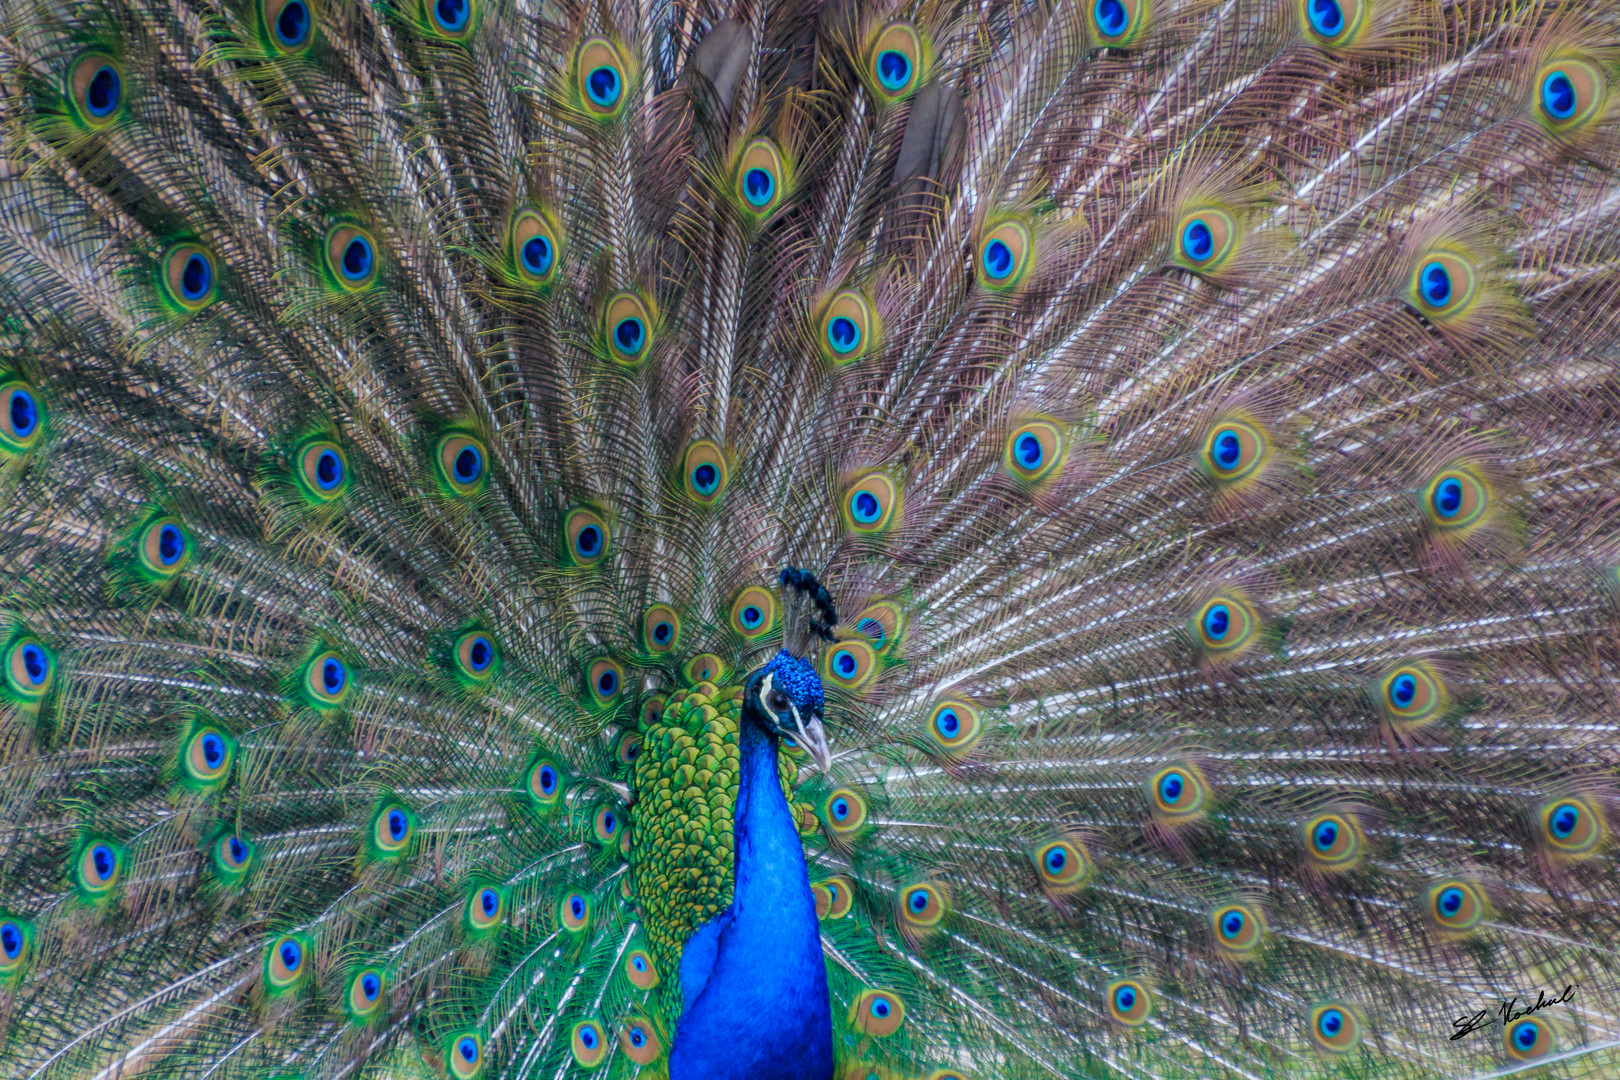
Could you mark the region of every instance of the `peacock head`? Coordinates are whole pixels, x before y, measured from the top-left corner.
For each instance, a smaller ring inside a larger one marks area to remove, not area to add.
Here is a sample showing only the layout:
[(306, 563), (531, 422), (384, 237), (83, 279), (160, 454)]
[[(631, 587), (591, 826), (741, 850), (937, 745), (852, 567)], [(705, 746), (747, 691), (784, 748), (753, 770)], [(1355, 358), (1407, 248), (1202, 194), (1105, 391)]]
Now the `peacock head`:
[(744, 685), (744, 721), (751, 721), (776, 738), (790, 738), (806, 749), (824, 772), (829, 770), (830, 761), (822, 719), (824, 696), (820, 679), (811, 663), (784, 650), (778, 652), (768, 663), (749, 674)]

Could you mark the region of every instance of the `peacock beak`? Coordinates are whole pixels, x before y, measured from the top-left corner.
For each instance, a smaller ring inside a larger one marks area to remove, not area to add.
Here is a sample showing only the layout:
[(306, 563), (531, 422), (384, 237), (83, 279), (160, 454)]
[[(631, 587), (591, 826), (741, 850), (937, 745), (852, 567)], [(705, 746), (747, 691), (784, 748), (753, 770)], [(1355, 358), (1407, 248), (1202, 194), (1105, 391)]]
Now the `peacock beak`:
[(800, 741), (816, 762), (820, 770), (825, 774), (830, 773), (831, 760), (823, 724), (820, 718), (813, 716), (806, 722), (800, 718), (795, 709), (795, 720)]

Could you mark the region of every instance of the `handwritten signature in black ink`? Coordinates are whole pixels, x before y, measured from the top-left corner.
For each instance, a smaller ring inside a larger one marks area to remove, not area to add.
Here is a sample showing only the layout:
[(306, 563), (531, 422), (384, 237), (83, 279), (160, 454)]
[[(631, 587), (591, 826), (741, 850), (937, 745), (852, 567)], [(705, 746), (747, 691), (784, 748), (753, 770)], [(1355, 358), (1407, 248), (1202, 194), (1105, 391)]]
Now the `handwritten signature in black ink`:
[[(1521, 1009), (1516, 1009), (1517, 997), (1501, 1001), (1496, 1013), (1505, 1025), (1544, 1008), (1572, 1000), (1575, 983), (1566, 986), (1562, 994), (1556, 997), (1549, 998), (1544, 991), (1539, 991), (1536, 1003)], [(1453, 1042), (1474, 1031), (1495, 1026), (1498, 1021), (1489, 1010), (1481, 1010), (1473, 1014), (1459, 1017), (1452, 1024), (1457, 1030), (1449, 1037)]]

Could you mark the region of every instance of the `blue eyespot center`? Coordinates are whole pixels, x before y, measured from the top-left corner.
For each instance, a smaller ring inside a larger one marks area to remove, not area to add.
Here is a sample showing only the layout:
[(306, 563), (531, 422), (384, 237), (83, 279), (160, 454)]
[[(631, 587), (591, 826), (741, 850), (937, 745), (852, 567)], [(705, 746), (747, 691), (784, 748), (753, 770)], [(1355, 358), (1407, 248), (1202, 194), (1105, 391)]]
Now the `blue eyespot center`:
[(1420, 276), (1422, 297), (1430, 307), (1443, 307), (1452, 297), (1452, 284), (1449, 272), (1442, 263), (1436, 261), (1428, 264), (1423, 268)]
[(103, 64), (92, 76), (87, 87), (85, 104), (91, 115), (99, 119), (110, 115), (119, 105), (121, 98), (121, 79), (116, 70), (110, 65)]
[(638, 1025), (630, 1027), (628, 1034), (628, 1039), (632, 1045), (639, 1048), (645, 1045), (646, 1041), (646, 1035), (644, 1030)]
[(852, 677), (856, 672), (858, 665), (856, 658), (846, 650), (840, 650), (835, 653), (833, 660), (834, 670), (840, 675), (846, 678)]
[(309, 10), (301, 0), (290, 0), (282, 9), (276, 21), (275, 30), (278, 41), (284, 46), (291, 48), (302, 44), (308, 36), (311, 26)]
[(1321, 1014), (1318, 1021), (1318, 1030), (1323, 1036), (1331, 1039), (1337, 1036), (1344, 1026), (1344, 1017), (1341, 1011), (1336, 1009), (1328, 1009)]
[(1211, 639), (1217, 641), (1224, 639), (1230, 629), (1231, 617), (1230, 610), (1226, 604), (1216, 604), (1206, 612), (1203, 621), (1203, 627), (1206, 635)]
[(872, 524), (880, 518), (882, 511), (882, 507), (879, 500), (872, 492), (861, 490), (855, 493), (851, 500), (852, 513), (856, 521), (865, 524)]
[(667, 643), (673, 637), (673, 626), (667, 621), (656, 624), (653, 630), (653, 637), (655, 641), (661, 644)]
[(337, 695), (345, 687), (347, 676), (346, 669), (342, 662), (333, 657), (326, 657), (321, 666), (321, 678), (324, 691), (331, 696)]
[(587, 525), (577, 534), (576, 547), (579, 554), (583, 557), (594, 557), (602, 548), (602, 532), (597, 525)]
[(499, 908), (499, 898), (493, 889), (484, 889), (480, 895), (480, 905), (486, 917), (493, 917)]
[(1532, 1021), (1528, 1021), (1518, 1025), (1514, 1030), (1513, 1038), (1516, 1046), (1521, 1050), (1529, 1050), (1535, 1046), (1539, 1038), (1539, 1025)]
[(1242, 450), (1241, 441), (1235, 431), (1229, 429), (1218, 432), (1212, 443), (1212, 456), (1218, 468), (1228, 471), (1236, 467), (1241, 458)]
[(1223, 936), (1229, 939), (1237, 937), (1244, 927), (1245, 919), (1241, 912), (1233, 911), (1224, 916), (1221, 923), (1221, 929)]
[(20, 955), (23, 943), (23, 938), (20, 930), (15, 923), (6, 922), (0, 925), (0, 948), (8, 959), (14, 960)]
[(1579, 809), (1575, 804), (1565, 803), (1556, 807), (1551, 817), (1551, 828), (1554, 835), (1560, 839), (1567, 839), (1574, 831), (1579, 819)]
[(300, 946), (294, 941), (283, 941), (279, 948), (279, 953), (283, 966), (290, 972), (295, 972), (301, 963), (302, 953)]
[(740, 614), (740, 621), (746, 629), (754, 629), (762, 625), (764, 618), (763, 612), (756, 606), (750, 605), (744, 607)]
[(231, 836), (228, 841), (227, 846), (229, 861), (235, 865), (239, 865), (246, 860), (248, 854), (246, 846), (237, 836)]
[(603, 815), (602, 820), (602, 829), (603, 833), (609, 836), (613, 835), (616, 830), (616, 826), (617, 822), (616, 817), (613, 813), (609, 812)]
[(591, 1050), (595, 1049), (598, 1043), (598, 1039), (594, 1030), (588, 1027), (580, 1029), (579, 1037), (581, 1044), (586, 1050)]
[(703, 495), (710, 495), (717, 489), (719, 481), (719, 471), (712, 463), (704, 463), (697, 466), (692, 473), (693, 488)]
[(1313, 29), (1324, 38), (1332, 38), (1338, 36), (1345, 27), (1343, 12), (1338, 0), (1311, 0), (1308, 9), (1309, 18)]
[(1137, 997), (1135, 990), (1128, 986), (1123, 986), (1116, 989), (1114, 999), (1116, 1009), (1124, 1014), (1131, 1011), (1136, 1003)]
[(386, 824), (390, 838), (397, 843), (404, 839), (408, 830), (408, 819), (402, 810), (394, 809), (388, 812)]
[(476, 1063), (479, 1053), (478, 1041), (470, 1037), (463, 1037), (457, 1043), (457, 1051), (464, 1061), (470, 1064)]
[(454, 458), (453, 467), (454, 476), (457, 482), (464, 485), (473, 483), (481, 476), (483, 469), (483, 457), (478, 448), (469, 444), (461, 448)]
[(886, 632), (882, 624), (876, 619), (869, 617), (864, 617), (857, 620), (856, 631), (864, 635), (871, 641), (875, 648), (881, 649), (886, 641)]
[(544, 794), (549, 795), (556, 789), (558, 780), (555, 769), (549, 765), (545, 765), (540, 769), (539, 778), (540, 788)]
[(593, 103), (604, 108), (611, 107), (618, 101), (621, 91), (621, 82), (618, 72), (612, 67), (604, 65), (595, 68), (588, 74), (586, 82), (588, 95)]
[(537, 235), (530, 238), (525, 242), (521, 250), (521, 256), (526, 270), (537, 277), (548, 273), (553, 261), (552, 245), (546, 237)]
[(912, 911), (919, 913), (926, 911), (930, 901), (928, 891), (921, 889), (913, 891), (908, 898), (908, 904)]
[(473, 670), (480, 672), (488, 668), (492, 661), (494, 655), (492, 643), (486, 638), (479, 637), (474, 639), (469, 649), (468, 655), (469, 663)]
[(827, 329), (828, 342), (835, 352), (846, 354), (852, 351), (858, 346), (861, 335), (859, 326), (854, 320), (845, 316), (837, 316), (830, 320)]
[(597, 681), (598, 690), (604, 696), (609, 696), (616, 692), (618, 685), (618, 674), (609, 668), (600, 674)]
[(1575, 114), (1578, 105), (1577, 94), (1573, 83), (1566, 73), (1560, 70), (1554, 70), (1544, 78), (1541, 90), (1543, 106), (1550, 115), (1558, 120), (1567, 120)]
[(834, 818), (840, 821), (845, 820), (849, 815), (850, 811), (850, 807), (847, 799), (841, 797), (833, 801), (831, 807), (831, 811)]
[(9, 404), (9, 416), (13, 434), (19, 438), (26, 438), (32, 435), (38, 424), (38, 410), (34, 398), (28, 391), (21, 389), (13, 389)]
[(1441, 892), (1437, 900), (1437, 907), (1444, 916), (1455, 916), (1462, 908), (1464, 899), (1462, 890), (1456, 887), (1448, 887)]
[(98, 844), (93, 847), (91, 855), (92, 866), (95, 874), (99, 880), (104, 882), (110, 879), (116, 867), (116, 859), (110, 848), (104, 844)]
[(1099, 31), (1106, 37), (1118, 37), (1128, 28), (1129, 14), (1121, 0), (1096, 0), (1094, 8), (1094, 18)]
[(757, 208), (767, 205), (772, 199), (775, 189), (775, 180), (768, 170), (761, 168), (751, 168), (745, 173), (743, 186), (745, 195), (749, 203)]
[(436, 22), (447, 32), (458, 32), (466, 26), (470, 17), (470, 5), (468, 0), (436, 0), (433, 10)]
[(585, 907), (583, 899), (577, 896), (570, 898), (570, 911), (572, 915), (576, 920), (583, 919), (585, 914)]
[(885, 50), (878, 55), (876, 67), (879, 83), (887, 90), (894, 92), (902, 89), (910, 82), (912, 66), (910, 60), (904, 53), (893, 50)]
[(1014, 258), (1011, 248), (1001, 239), (993, 239), (985, 246), (982, 261), (985, 273), (992, 279), (998, 281), (1006, 279), (1012, 272), (1014, 265)]
[(181, 280), (181, 292), (183, 297), (190, 301), (201, 300), (207, 293), (211, 285), (212, 271), (207, 259), (199, 253), (192, 253), (187, 259), (182, 271)]
[(1202, 262), (1210, 258), (1214, 251), (1214, 240), (1212, 232), (1204, 219), (1194, 219), (1185, 226), (1182, 236), (1182, 245), (1186, 257), (1195, 262)]
[(1415, 700), (1417, 692), (1417, 682), (1416, 677), (1408, 673), (1398, 674), (1391, 682), (1389, 692), (1392, 703), (1398, 708), (1404, 709), (1410, 707)]
[(633, 957), (631, 963), (637, 972), (645, 972), (647, 968), (647, 964), (644, 957), (638, 955)]
[(25, 674), (32, 685), (38, 686), (44, 683), (49, 671), (49, 664), (46, 655), (41, 647), (32, 643), (23, 645), (22, 652), (22, 661)]
[(877, 997), (872, 1002), (870, 1006), (870, 1011), (872, 1016), (878, 1019), (883, 1019), (888, 1017), (891, 1012), (891, 1005), (885, 998)]
[(947, 739), (954, 738), (960, 733), (961, 723), (958, 713), (953, 708), (947, 708), (940, 711), (935, 722), (937, 731)]
[(615, 326), (613, 336), (616, 347), (625, 354), (634, 355), (641, 350), (646, 336), (643, 324), (639, 318), (627, 317), (618, 321)]
[(1019, 436), (1015, 443), (1014, 452), (1019, 463), (1027, 470), (1033, 470), (1039, 467), (1042, 461), (1044, 453), (1040, 440), (1033, 434), (1027, 432)]
[(1184, 780), (1180, 773), (1172, 772), (1162, 778), (1159, 785), (1160, 795), (1164, 802), (1168, 804), (1173, 804), (1179, 801), (1184, 790)]
[(1046, 854), (1045, 864), (1048, 871), (1053, 874), (1061, 873), (1067, 865), (1068, 857), (1065, 851), (1060, 847), (1055, 847)]
[(202, 751), (205, 762), (210, 769), (218, 768), (224, 758), (225, 748), (223, 741), (218, 735), (210, 733), (204, 736), (202, 740)]
[(345, 277), (352, 281), (362, 280), (370, 274), (373, 264), (373, 253), (371, 245), (364, 237), (358, 235), (351, 238), (345, 247), (341, 261), (341, 270)]
[(1435, 511), (1443, 518), (1455, 517), (1462, 507), (1463, 499), (1463, 489), (1461, 481), (1454, 477), (1445, 477), (1435, 487), (1432, 500)]
[(184, 541), (179, 529), (174, 524), (165, 524), (160, 527), (158, 542), (158, 553), (159, 561), (165, 566), (173, 566), (178, 562), (184, 551)]
[(381, 982), (377, 975), (370, 972), (362, 976), (360, 984), (362, 995), (369, 1001), (374, 1001), (378, 998), (381, 988)]
[(1313, 841), (1317, 849), (1324, 852), (1329, 851), (1337, 841), (1339, 834), (1339, 827), (1335, 822), (1327, 821), (1318, 825), (1313, 835)]
[(342, 483), (345, 471), (342, 459), (332, 449), (322, 449), (318, 455), (315, 467), (315, 478), (317, 486), (324, 491), (333, 490)]

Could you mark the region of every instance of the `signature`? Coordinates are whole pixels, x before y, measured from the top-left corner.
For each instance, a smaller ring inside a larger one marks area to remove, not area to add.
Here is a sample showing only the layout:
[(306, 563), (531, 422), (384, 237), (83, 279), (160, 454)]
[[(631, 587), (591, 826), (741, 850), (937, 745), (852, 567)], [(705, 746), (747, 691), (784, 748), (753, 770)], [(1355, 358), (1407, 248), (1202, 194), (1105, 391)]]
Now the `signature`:
[(1453, 1042), (1474, 1031), (1495, 1026), (1498, 1016), (1505, 1025), (1546, 1007), (1571, 1001), (1576, 984), (1566, 985), (1562, 995), (1549, 998), (1544, 991), (1539, 991), (1535, 1004), (1519, 1009), (1515, 1008), (1518, 998), (1502, 1000), (1493, 1017), (1491, 1010), (1481, 1010), (1475, 1013), (1458, 1017), (1452, 1024), (1457, 1030), (1449, 1037)]

